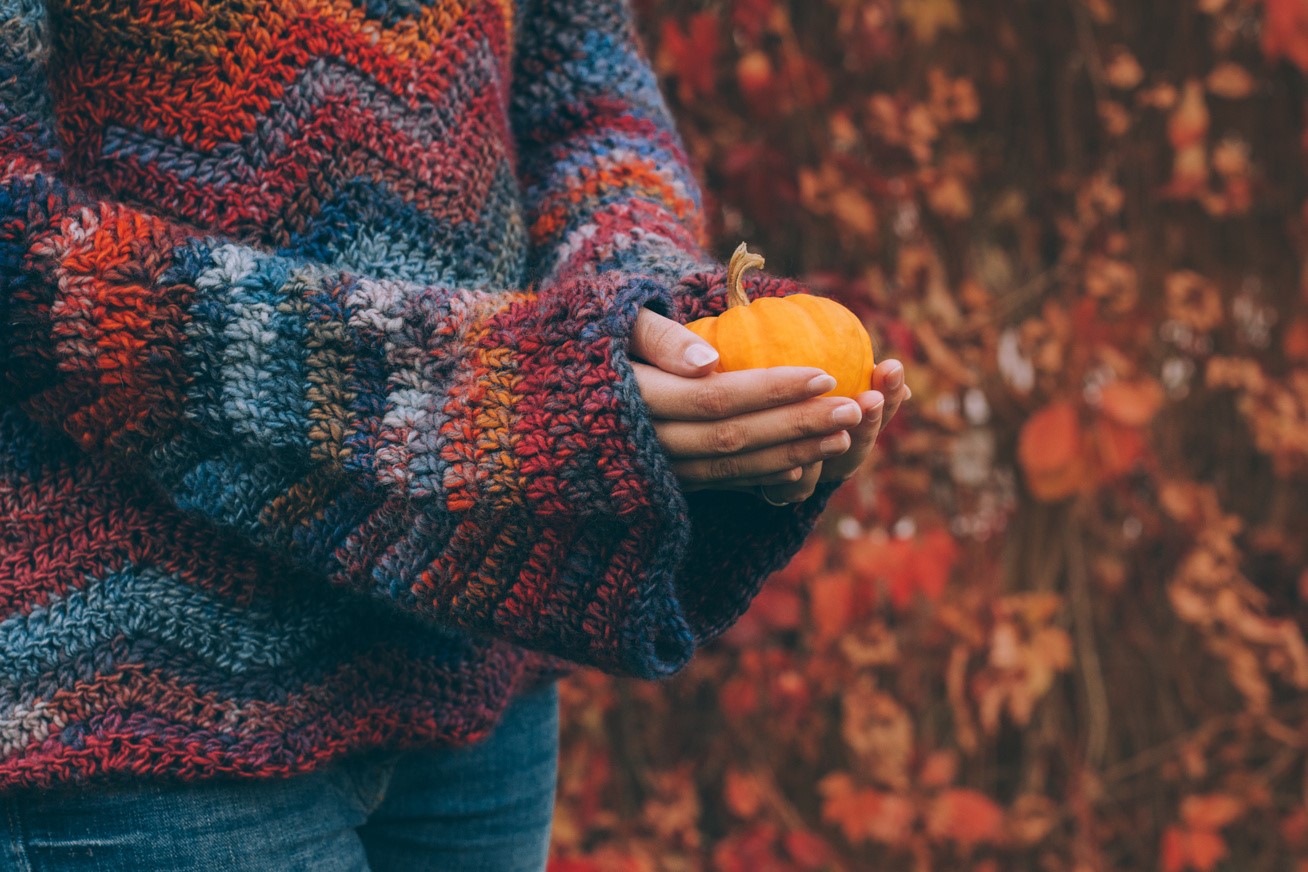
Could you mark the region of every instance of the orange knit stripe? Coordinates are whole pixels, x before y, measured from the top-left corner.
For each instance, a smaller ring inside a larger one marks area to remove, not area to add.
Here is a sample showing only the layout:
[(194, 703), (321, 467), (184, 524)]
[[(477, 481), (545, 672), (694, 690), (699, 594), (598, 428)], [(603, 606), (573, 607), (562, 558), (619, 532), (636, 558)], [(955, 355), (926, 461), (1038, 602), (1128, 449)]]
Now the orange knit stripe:
[(601, 170), (585, 170), (577, 174), (576, 178), (551, 198), (554, 204), (539, 214), (531, 224), (530, 235), (533, 244), (540, 244), (551, 239), (564, 230), (574, 218), (577, 204), (620, 190), (649, 197), (669, 207), (680, 220), (689, 220), (697, 214), (695, 204), (690, 198), (679, 195), (676, 189), (654, 165), (642, 162), (607, 166)]
[(56, 80), (63, 97), (59, 104), (61, 127), (69, 143), (97, 142), (104, 119), (142, 131), (178, 138), (199, 149), (211, 149), (220, 143), (236, 141), (251, 131), (298, 78), (301, 70), (320, 57), (340, 56), (346, 64), (359, 68), (396, 96), (412, 100), (415, 72), (436, 73), (441, 81), (428, 81), (426, 99), (437, 99), (444, 83), (440, 68), (457, 69), (464, 59), (455, 56), (433, 67), (457, 27), (478, 25), (461, 10), (434, 6), (390, 29), (365, 17), (349, 0), (301, 0), (306, 16), (295, 18), (280, 15), (275, 5), (259, 13), (259, 24), (227, 32), (215, 31), (209, 40), (226, 47), (205, 65), (178, 63), (169, 53), (153, 54), (130, 47), (131, 41), (103, 41), (116, 52), (111, 58), (92, 46), (84, 55), (64, 58)]

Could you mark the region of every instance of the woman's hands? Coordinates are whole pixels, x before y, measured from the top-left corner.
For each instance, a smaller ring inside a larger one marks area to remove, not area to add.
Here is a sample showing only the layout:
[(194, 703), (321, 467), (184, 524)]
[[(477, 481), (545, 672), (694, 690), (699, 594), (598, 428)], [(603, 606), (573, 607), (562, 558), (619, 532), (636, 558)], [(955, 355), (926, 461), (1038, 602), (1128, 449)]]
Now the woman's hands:
[(819, 369), (808, 367), (777, 367), (728, 373), (712, 372), (718, 358), (711, 346), (677, 322), (644, 308), (637, 318), (630, 345), (637, 382), (653, 418), (658, 439), (672, 461), (672, 468), (686, 491), (725, 489), (758, 493), (758, 485), (767, 486), (766, 497), (775, 502), (799, 502), (811, 495), (818, 482), (847, 480), (868, 457), (880, 431), (911, 394), (903, 382), (903, 367), (897, 360), (882, 361), (874, 373), (874, 388), (853, 399), (819, 396), (834, 386), (834, 380)]

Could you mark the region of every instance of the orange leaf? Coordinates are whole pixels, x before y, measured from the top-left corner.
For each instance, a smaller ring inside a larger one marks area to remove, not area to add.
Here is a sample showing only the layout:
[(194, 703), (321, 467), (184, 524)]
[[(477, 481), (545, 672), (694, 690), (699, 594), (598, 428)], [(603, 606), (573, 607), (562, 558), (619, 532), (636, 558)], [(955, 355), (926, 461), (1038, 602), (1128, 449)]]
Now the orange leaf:
[(1193, 79), (1186, 82), (1182, 89), (1180, 102), (1168, 121), (1168, 136), (1173, 147), (1178, 151), (1201, 144), (1205, 138), (1209, 129), (1210, 117), (1207, 109), (1202, 83)]
[(918, 783), (925, 788), (945, 787), (953, 783), (956, 776), (958, 764), (958, 754), (950, 748), (930, 753), (925, 759), (918, 775)]
[(1128, 50), (1120, 49), (1114, 55), (1105, 70), (1107, 80), (1112, 87), (1123, 90), (1129, 90), (1135, 88), (1144, 79), (1144, 72), (1138, 60)]
[(1211, 872), (1221, 860), (1227, 856), (1227, 845), (1219, 834), (1204, 830), (1192, 830), (1170, 825), (1164, 832), (1160, 849), (1160, 865), (1162, 872)]
[(1227, 61), (1217, 65), (1209, 74), (1206, 79), (1206, 84), (1210, 92), (1224, 98), (1231, 99), (1237, 99), (1246, 97), (1253, 92), (1255, 85), (1254, 77), (1243, 67), (1235, 63)]
[(1302, 363), (1308, 360), (1308, 318), (1300, 317), (1287, 328), (1283, 337), (1283, 346), (1286, 356), (1291, 360)]
[(912, 30), (916, 39), (921, 43), (926, 44), (933, 42), (941, 30), (957, 30), (963, 26), (962, 12), (957, 0), (900, 0), (899, 8), (900, 14)]
[(739, 818), (749, 819), (755, 816), (760, 808), (762, 799), (756, 777), (752, 774), (730, 767), (725, 771), (723, 787), (723, 799), (728, 809)]
[(775, 73), (772, 63), (766, 52), (759, 50), (754, 50), (743, 55), (737, 63), (737, 80), (743, 95), (757, 112), (766, 113), (776, 102)]
[(1024, 423), (1019, 437), (1018, 458), (1026, 477), (1028, 487), (1036, 498), (1047, 501), (1058, 501), (1074, 494), (1084, 485), (1086, 473), (1083, 452), (1082, 430), (1076, 407), (1069, 402), (1057, 401), (1036, 412)]
[(838, 826), (850, 844), (871, 840), (894, 846), (905, 844), (917, 814), (913, 804), (905, 798), (871, 789), (857, 787), (848, 773), (838, 772), (827, 776), (819, 784), (819, 791), (824, 797), (822, 812), (823, 819)]
[(854, 601), (856, 580), (849, 571), (825, 573), (813, 579), (809, 586), (810, 606), (815, 634), (815, 641), (820, 644), (829, 642), (843, 635), (856, 619)]
[(1246, 808), (1245, 803), (1237, 797), (1222, 792), (1186, 797), (1180, 808), (1182, 820), (1189, 826), (1197, 830), (1220, 830), (1244, 814)]
[(1101, 397), (1101, 407), (1105, 415), (1122, 425), (1132, 427), (1144, 427), (1151, 423), (1164, 402), (1164, 393), (1159, 383), (1150, 378), (1143, 378), (1130, 381), (1115, 381), (1103, 386)]
[[(902, 846), (908, 842), (917, 812), (912, 802), (904, 797), (893, 794), (880, 794), (879, 810), (877, 817), (866, 822), (866, 835), (873, 840), (892, 846)], [(865, 791), (871, 793), (876, 791)]]
[(994, 801), (984, 794), (970, 789), (958, 788), (945, 791), (936, 798), (928, 811), (927, 832), (936, 839), (954, 842), (966, 851), (981, 843), (997, 843), (1001, 838), (1004, 820), (1004, 812)]

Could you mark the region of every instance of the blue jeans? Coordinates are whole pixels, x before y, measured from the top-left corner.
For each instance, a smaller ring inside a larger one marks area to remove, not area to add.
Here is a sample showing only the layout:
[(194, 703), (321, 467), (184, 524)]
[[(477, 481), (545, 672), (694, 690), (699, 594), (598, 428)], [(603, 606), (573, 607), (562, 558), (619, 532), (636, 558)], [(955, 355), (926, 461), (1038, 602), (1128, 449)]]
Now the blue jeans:
[(290, 779), (116, 785), (15, 792), (0, 798), (0, 869), (21, 872), (228, 872), (292, 872), (420, 872), (439, 869), (460, 872), (542, 872), (548, 851), (558, 760), (558, 695), (555, 681), (514, 700), (496, 730), (484, 741), (464, 748), (376, 754), (343, 761)]

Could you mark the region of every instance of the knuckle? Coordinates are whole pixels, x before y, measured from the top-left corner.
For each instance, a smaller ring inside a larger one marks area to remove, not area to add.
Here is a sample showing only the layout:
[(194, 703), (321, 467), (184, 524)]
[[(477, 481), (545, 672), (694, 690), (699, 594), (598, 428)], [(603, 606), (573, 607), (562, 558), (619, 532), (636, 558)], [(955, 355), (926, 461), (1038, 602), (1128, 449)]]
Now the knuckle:
[(666, 360), (672, 356), (677, 350), (677, 343), (676, 338), (671, 331), (664, 327), (657, 328), (653, 342), (654, 352), (661, 360)]
[(728, 400), (726, 394), (713, 384), (701, 384), (696, 387), (693, 401), (694, 407), (700, 413), (713, 419), (725, 417), (728, 410)]
[(682, 338), (674, 328), (674, 324), (664, 321), (660, 321), (651, 327), (651, 336), (650, 343), (654, 353), (660, 361), (669, 361), (679, 353), (684, 342)]
[(790, 429), (793, 436), (798, 437), (808, 436), (820, 429), (818, 424), (819, 418), (813, 414), (811, 409), (800, 408), (790, 414)]
[(779, 406), (788, 403), (791, 399), (789, 390), (785, 382), (778, 378), (768, 377), (765, 373), (764, 390), (764, 397), (770, 406)]
[(732, 454), (741, 451), (745, 446), (747, 438), (744, 427), (737, 423), (731, 422), (717, 425), (711, 430), (710, 446), (715, 453)]
[(712, 459), (708, 464), (709, 476), (716, 480), (722, 480), (740, 477), (740, 464), (733, 456)]
[(821, 451), (816, 442), (809, 443), (798, 443), (790, 445), (786, 450), (786, 456), (787, 462), (804, 468), (821, 456)]

